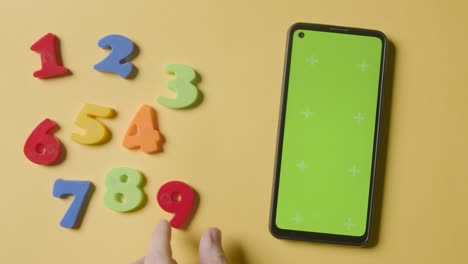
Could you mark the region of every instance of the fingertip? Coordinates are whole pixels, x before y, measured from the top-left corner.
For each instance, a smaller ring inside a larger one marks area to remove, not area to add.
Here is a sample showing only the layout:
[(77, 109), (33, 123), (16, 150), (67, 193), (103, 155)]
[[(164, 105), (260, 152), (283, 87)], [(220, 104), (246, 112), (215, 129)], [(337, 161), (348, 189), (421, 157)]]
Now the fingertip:
[(217, 233), (216, 228), (208, 228), (202, 235), (200, 241), (200, 249), (203, 248), (207, 248), (211, 247), (214, 243), (215, 241), (219, 241)]
[(200, 241), (199, 249), (200, 263), (203, 264), (225, 264), (226, 260), (222, 246), (222, 238), (221, 231), (217, 228), (208, 228), (203, 234)]
[(170, 225), (168, 221), (164, 219), (160, 220), (159, 220), (153, 232), (153, 234), (155, 233), (160, 234), (161, 232), (166, 233), (171, 231), (171, 229)]
[(172, 263), (172, 252), (170, 244), (171, 236), (171, 228), (167, 220), (160, 220), (157, 224), (151, 236), (149, 249), (148, 250), (146, 263)]
[(134, 264), (144, 264), (145, 260), (145, 257), (143, 257), (139, 259), (131, 263)]
[(208, 232), (213, 243), (220, 245), (221, 245), (222, 239), (221, 230), (215, 227), (211, 227), (213, 228), (210, 228), (206, 231)]

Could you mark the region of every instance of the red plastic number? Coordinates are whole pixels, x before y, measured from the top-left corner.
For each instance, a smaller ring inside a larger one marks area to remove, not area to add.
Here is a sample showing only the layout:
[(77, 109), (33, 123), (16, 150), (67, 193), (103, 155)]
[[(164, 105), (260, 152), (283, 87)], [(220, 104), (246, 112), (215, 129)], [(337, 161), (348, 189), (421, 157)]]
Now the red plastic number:
[(156, 113), (151, 107), (147, 105), (143, 105), (137, 113), (131, 123), (127, 131), (123, 141), (123, 146), (129, 149), (140, 148), (142, 152), (148, 153), (152, 153), (156, 152), (161, 151), (161, 137), (157, 125)]
[(170, 222), (170, 225), (175, 228), (179, 228), (184, 225), (192, 210), (194, 204), (195, 194), (192, 188), (188, 185), (182, 182), (178, 181), (171, 181), (161, 186), (158, 192), (157, 196), (157, 200), (161, 208), (165, 211), (170, 213), (174, 213), (174, 216)]
[(34, 129), (26, 141), (24, 147), (24, 153), (29, 160), (35, 163), (43, 165), (51, 165), (59, 163), (60, 157), (61, 159), (62, 147), (61, 142), (55, 137), (53, 135), (54, 131), (58, 128), (58, 125), (53, 121), (49, 119), (45, 119)]
[(33, 76), (39, 78), (49, 78), (68, 74), (69, 70), (65, 67), (62, 64), (60, 57), (59, 42), (57, 37), (53, 33), (48, 33), (35, 43), (31, 46), (31, 50), (41, 53), (41, 60), (42, 68), (34, 73)]

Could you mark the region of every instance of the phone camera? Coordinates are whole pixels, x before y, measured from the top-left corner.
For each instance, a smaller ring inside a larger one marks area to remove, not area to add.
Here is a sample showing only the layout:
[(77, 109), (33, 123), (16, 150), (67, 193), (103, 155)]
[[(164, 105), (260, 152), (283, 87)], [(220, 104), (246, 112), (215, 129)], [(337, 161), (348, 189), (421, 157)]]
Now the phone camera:
[(299, 32), (298, 36), (301, 38), (303, 38), (305, 34), (303, 32)]

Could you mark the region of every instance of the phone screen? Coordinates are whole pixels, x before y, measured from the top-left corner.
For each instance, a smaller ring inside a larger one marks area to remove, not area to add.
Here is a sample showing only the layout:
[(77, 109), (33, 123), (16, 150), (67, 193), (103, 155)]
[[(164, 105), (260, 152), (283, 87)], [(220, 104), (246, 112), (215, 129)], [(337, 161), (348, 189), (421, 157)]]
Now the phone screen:
[(279, 140), (281, 154), (277, 158), (277, 188), (275, 224), (280, 229), (348, 236), (362, 237), (367, 231), (367, 226), (374, 161), (381, 81), (381, 75), (384, 44), (381, 37), (346, 33), (298, 29), (290, 33), (289, 54), (289, 66), (285, 81), (286, 88), (283, 95), (282, 129)]

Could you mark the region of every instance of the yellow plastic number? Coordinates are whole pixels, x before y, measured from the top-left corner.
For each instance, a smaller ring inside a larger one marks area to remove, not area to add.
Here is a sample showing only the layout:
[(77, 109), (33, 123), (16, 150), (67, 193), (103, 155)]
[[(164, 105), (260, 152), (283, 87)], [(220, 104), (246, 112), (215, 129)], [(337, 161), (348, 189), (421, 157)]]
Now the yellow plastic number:
[(85, 131), (82, 135), (74, 133), (71, 135), (71, 139), (76, 142), (80, 144), (89, 145), (105, 144), (110, 138), (111, 133), (107, 127), (95, 119), (97, 117), (107, 118), (111, 118), (115, 116), (115, 112), (112, 108), (91, 104), (85, 104), (76, 119), (74, 123)]
[(173, 73), (175, 76), (175, 78), (167, 82), (167, 87), (172, 91), (176, 92), (176, 97), (174, 98), (158, 97), (157, 100), (160, 104), (170, 108), (183, 108), (188, 107), (194, 104), (197, 100), (199, 91), (196, 86), (192, 83), (195, 79), (197, 75), (193, 68), (185, 65), (179, 64), (170, 64), (165, 66), (165, 71), (169, 73)]

